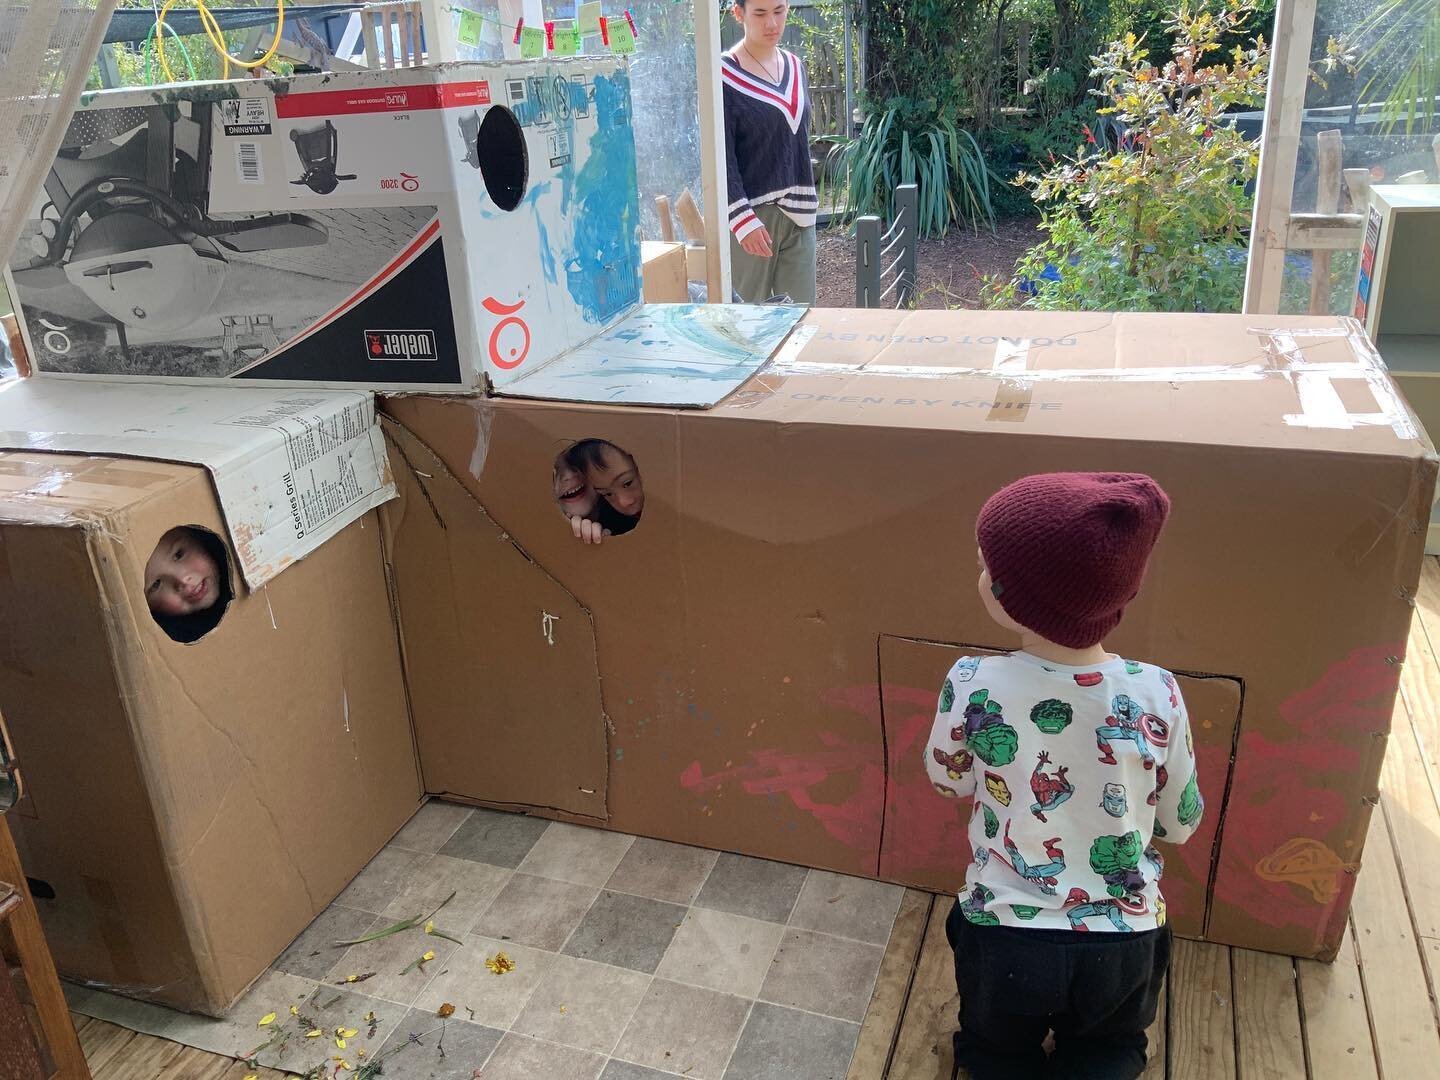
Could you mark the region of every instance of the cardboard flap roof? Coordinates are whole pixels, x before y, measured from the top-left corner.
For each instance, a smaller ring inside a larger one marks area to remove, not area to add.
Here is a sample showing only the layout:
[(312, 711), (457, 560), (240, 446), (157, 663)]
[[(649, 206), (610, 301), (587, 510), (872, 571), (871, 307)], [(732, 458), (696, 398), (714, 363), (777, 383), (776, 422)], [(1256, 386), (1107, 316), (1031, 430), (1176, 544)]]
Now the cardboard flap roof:
[[(48, 473), (32, 454), (0, 470), (0, 492), (12, 493), (12, 514), (73, 514), (78, 507), (111, 508), (134, 500), (114, 490), (180, 475), (153, 464), (164, 461), (204, 466), (211, 475), (242, 574), (250, 588), (259, 587), (369, 510), (396, 494), (371, 394), (358, 391), (273, 390), (255, 387), (190, 387), (29, 378), (0, 391), (0, 448), (107, 455), (104, 463), (57, 462)], [(124, 467), (115, 458), (149, 459), (138, 467)]]
[(75, 456), (55, 453), (37, 454), (32, 452), (0, 451), (0, 521), (23, 521), (64, 526), (103, 520), (115, 512), (183, 482), (193, 471), (187, 467), (161, 462), (124, 458)]
[(743, 383), (771, 357), (806, 309), (794, 306), (655, 304), (645, 305), (608, 330), (495, 391), (504, 396), (606, 404), (709, 408)]
[(879, 425), (907, 428), (1028, 433), (1094, 438), (1428, 456), (1434, 452), (1358, 323), (1351, 319), (1329, 317), (1160, 314), (818, 310), (811, 310), (769, 364), (714, 410), (717, 415), (768, 421)]

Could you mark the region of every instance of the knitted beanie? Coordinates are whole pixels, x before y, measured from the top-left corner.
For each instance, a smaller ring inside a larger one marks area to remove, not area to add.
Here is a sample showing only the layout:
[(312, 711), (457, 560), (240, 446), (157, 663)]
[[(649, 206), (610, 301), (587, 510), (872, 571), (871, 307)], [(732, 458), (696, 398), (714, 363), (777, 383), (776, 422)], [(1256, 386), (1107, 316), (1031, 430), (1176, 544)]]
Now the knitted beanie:
[(977, 522), (978, 543), (999, 604), (1019, 625), (1057, 644), (1081, 650), (1096, 645), (1120, 623), (1125, 608), (1138, 593), (1151, 552), (1169, 514), (1170, 502), (1164, 491), (1148, 475), (1112, 473), (1061, 473), (1028, 476), (1000, 490), (984, 505)]

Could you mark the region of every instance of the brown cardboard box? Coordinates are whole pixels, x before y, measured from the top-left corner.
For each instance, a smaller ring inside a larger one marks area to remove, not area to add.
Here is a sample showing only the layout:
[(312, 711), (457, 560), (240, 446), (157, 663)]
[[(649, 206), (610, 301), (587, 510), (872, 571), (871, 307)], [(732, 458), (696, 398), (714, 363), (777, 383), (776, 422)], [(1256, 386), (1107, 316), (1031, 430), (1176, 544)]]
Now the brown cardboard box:
[(7, 451), (0, 457), (0, 701), (26, 782), (26, 795), (9, 816), (28, 873), (54, 891), (40, 906), (57, 965), (65, 976), (179, 1007), (219, 1015), (333, 898), (417, 807), (420, 792), (375, 510), (371, 511), (255, 593), (246, 593), (232, 564), (237, 596), (215, 629), (189, 646), (172, 641), (152, 620), (143, 593), (143, 567), (160, 534), (180, 523), (225, 533), (210, 476), (203, 468), (117, 458)]
[(653, 241), (644, 241), (642, 247), (643, 300), (647, 303), (688, 303), (688, 278), (684, 244)]
[[(381, 511), (390, 520), (405, 507), (392, 546), (406, 655), (438, 671), (473, 666), (453, 693), (413, 701), (420, 747), (480, 744), (481, 690), (521, 682), (547, 694), (541, 730), (528, 748), (516, 737), (490, 769), (446, 776), (445, 791), (474, 800), (602, 819), (616, 829), (940, 889), (954, 889), (969, 857), (960, 815), (931, 792), (919, 764), (944, 669), (960, 649), (1015, 646), (985, 615), (975, 590), (974, 515), (991, 491), (1025, 473), (1062, 469), (1144, 469), (1169, 489), (1176, 507), (1145, 588), (1110, 647), (1167, 665), (1185, 678), (1209, 810), (1203, 834), (1170, 854), (1167, 890), (1176, 928), (1188, 936), (1305, 956), (1332, 956), (1341, 935), (1385, 749), (1437, 461), (1354, 322), (1331, 319), (1028, 313), (813, 311), (772, 363), (711, 411), (687, 411), (482, 399), (392, 398), (403, 499)], [(580, 437), (603, 437), (632, 453), (644, 477), (645, 511), (635, 531), (595, 547), (578, 544), (555, 506), (550, 470), (557, 452)], [(524, 574), (474, 569), (446, 529), (469, 497), (475, 547), (529, 560)], [(447, 620), (413, 617), (421, 593), (440, 588), (455, 612)], [(484, 624), (483, 648), (456, 630)], [(587, 663), (551, 664), (562, 647)], [(587, 666), (592, 634), (599, 677)]]

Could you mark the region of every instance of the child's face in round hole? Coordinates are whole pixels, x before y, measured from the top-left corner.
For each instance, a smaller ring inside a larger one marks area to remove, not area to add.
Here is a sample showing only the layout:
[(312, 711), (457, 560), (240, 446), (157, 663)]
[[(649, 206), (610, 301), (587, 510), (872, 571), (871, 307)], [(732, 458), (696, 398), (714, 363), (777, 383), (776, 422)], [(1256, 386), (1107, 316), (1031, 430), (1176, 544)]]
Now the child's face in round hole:
[(187, 529), (177, 528), (165, 533), (147, 562), (145, 570), (146, 598), (152, 613), (167, 616), (183, 616), (207, 609), (215, 604), (220, 594), (220, 570), (215, 560)]
[(978, 591), (986, 611), (993, 621), (1003, 628), (1018, 633), (1024, 633), (1025, 629), (1012, 619), (1000, 604), (993, 591), (993, 582), (989, 571), (985, 564), (983, 555), (977, 551), (977, 556), (980, 572)]
[(554, 492), (558, 505), (567, 517), (587, 517), (594, 511), (599, 499), (585, 475), (562, 458), (556, 464), (554, 472)]
[(586, 468), (586, 477), (596, 493), (607, 500), (616, 510), (630, 517), (638, 517), (643, 510), (644, 496), (640, 475), (632, 459), (612, 446), (606, 445), (601, 452), (603, 464), (599, 467), (591, 466)]

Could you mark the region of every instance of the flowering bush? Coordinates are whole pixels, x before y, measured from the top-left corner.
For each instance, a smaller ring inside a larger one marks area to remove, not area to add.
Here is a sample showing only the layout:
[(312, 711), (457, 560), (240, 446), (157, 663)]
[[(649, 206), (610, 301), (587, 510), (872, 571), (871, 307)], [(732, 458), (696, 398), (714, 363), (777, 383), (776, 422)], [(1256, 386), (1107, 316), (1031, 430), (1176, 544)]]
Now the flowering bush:
[(1244, 189), (1258, 168), (1258, 149), (1247, 142), (1225, 115), (1230, 108), (1263, 101), (1269, 55), (1263, 36), (1222, 55), (1220, 38), (1246, 29), (1253, 9), (1242, 0), (1198, 0), (1193, 7), (1185, 1), (1165, 23), (1174, 39), (1171, 60), (1152, 66), (1143, 41), (1130, 33), (1093, 58), (1098, 95), (1108, 101), (1099, 114), (1114, 116), (1119, 134), (1115, 151), (1108, 150), (1086, 124), (1079, 133), (1085, 141), (1072, 159), (1058, 159), (1038, 178), (1022, 173), (1013, 182), (1028, 189), (1042, 212), (1043, 241), (1024, 254), (1010, 281), (990, 282), (986, 298), (995, 305), (1077, 310), (1238, 310), (1244, 280), (1243, 231), (1249, 223), (1253, 198)]

